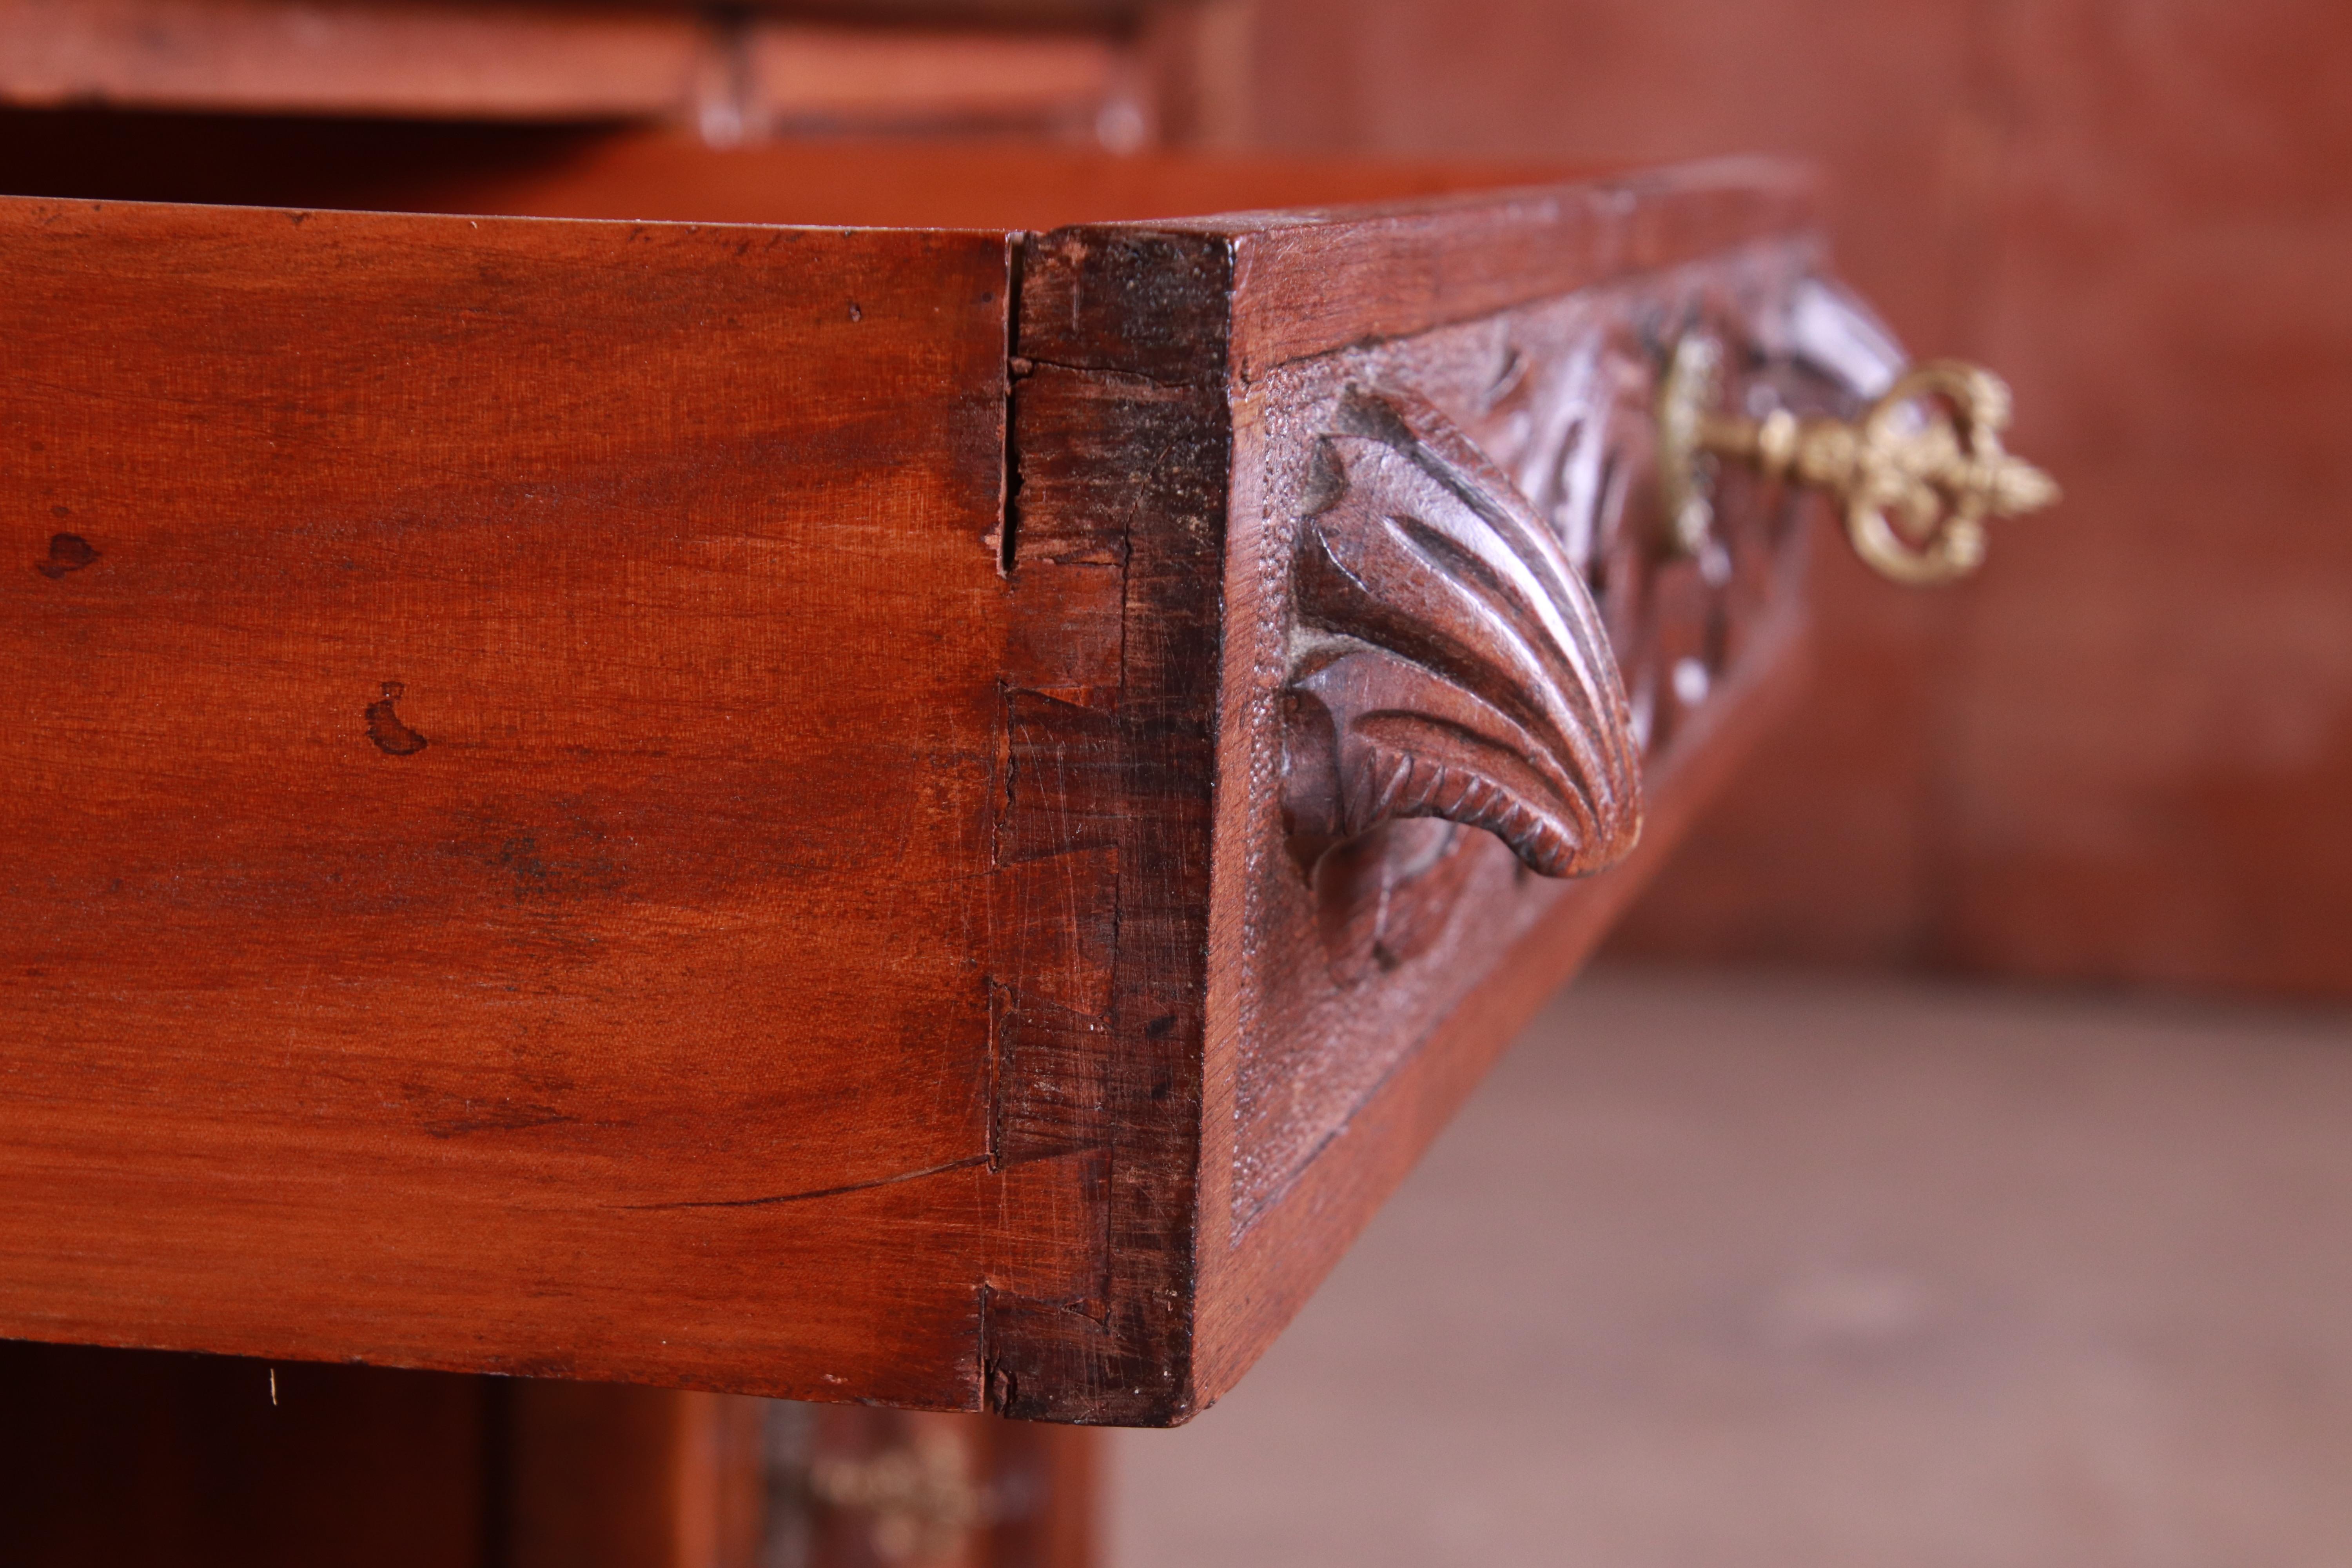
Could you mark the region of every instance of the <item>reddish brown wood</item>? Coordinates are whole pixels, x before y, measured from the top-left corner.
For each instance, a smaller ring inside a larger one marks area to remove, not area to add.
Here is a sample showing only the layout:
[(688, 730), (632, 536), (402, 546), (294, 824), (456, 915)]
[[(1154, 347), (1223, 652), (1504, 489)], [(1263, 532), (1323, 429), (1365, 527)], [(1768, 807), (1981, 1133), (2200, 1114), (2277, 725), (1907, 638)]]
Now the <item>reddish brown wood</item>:
[[(609, 1378), (1108, 1423), (1181, 1420), (1239, 1376), (1419, 1145), (1395, 1086), (1475, 1076), (1517, 1005), (1480, 1001), (1510, 948), (1574, 951), (1619, 895), (1563, 899), (1480, 832), (1431, 846), (1360, 837), (1348, 886), (1318, 893), (1285, 841), (1278, 782), (1295, 570), (1319, 449), (1355, 388), (1384, 387), (1479, 503), (1539, 521), (1596, 590), (1640, 739), (1666, 760), (1671, 833), (1793, 593), (1774, 496), (1727, 493), (1723, 562), (1664, 561), (1640, 474), (1658, 334), (1710, 320), (1778, 365), (1774, 322), (1814, 255), (1783, 172), (1724, 164), (1683, 175), (1383, 209), (1069, 227), (1041, 236), (367, 216), (19, 201), (0, 207), (14, 383), (0, 408), (22, 566), (0, 584), (0, 762), (16, 785), (0, 814), (0, 965), (10, 1031), (0, 1038), (0, 1331), (31, 1336)], [(1333, 287), (1295, 321), (1273, 308), (1321, 273)]]
[(628, 220), (1051, 230), (1056, 226), (1226, 209), (1379, 203), (1570, 177), (1586, 170), (1565, 163), (1406, 161), (1142, 153), (1115, 157), (1042, 142), (838, 138), (715, 150), (691, 136), (658, 131), (276, 119), (221, 115), (0, 110), (0, 190), (55, 196)]
[(1285, 1328), (1507, 1047), (1557, 989), (1572, 976), (1684, 838), (1700, 810), (1721, 793), (1759, 741), (1793, 708), (1807, 682), (1811, 661), (1800, 615), (1756, 630), (1751, 653), (1664, 768), (1651, 774), (1645, 837), (1625, 861), (1604, 875), (1557, 889), (1546, 910), (1504, 946), (1481, 955), (1482, 977), (1349, 1111), (1339, 1134), (1318, 1150), (1240, 1236), (1233, 1233), (1202, 1288), (1196, 1330), (1203, 1350), (1196, 1364), (1203, 1386), (1220, 1393), (1233, 1386)]
[(1552, 181), (1514, 191), (1469, 193), (1369, 211), (1301, 214), (1230, 229), (1237, 235), (1234, 371), (1252, 377), (1284, 363), (1368, 340), (1406, 336), (1741, 245), (1762, 236), (1809, 227), (1815, 198), (1811, 175), (1800, 165), (1769, 159), (1735, 159), (1653, 173), (1640, 172), (1564, 185)]
[(988, 1545), (993, 1568), (1088, 1568), (1103, 1560), (1103, 1496), (1108, 1443), (1093, 1429), (988, 1418), (989, 1462), (1003, 1500)]
[[(989, 1175), (989, 1012), (971, 894), (996, 782), (1005, 252), (1001, 236), (774, 233), (14, 203), (4, 211), (16, 572), (0, 574), (9, 872), (0, 889), (9, 1018), (0, 1325), (19, 1335), (406, 1363), (660, 1377), (961, 1405), (973, 1397), (979, 1279), (1052, 1258), (1060, 1167), (1030, 1166), (1012, 1187)], [(1036, 1243), (992, 1253), (989, 1217), (1016, 1189)], [(52, 576), (61, 531), (86, 540), (92, 562)]]
[(1166, 214), (1387, 202), (1565, 177), (1575, 166), (1510, 162), (1404, 161), (1144, 153), (1117, 157), (1041, 143), (833, 140), (715, 151), (677, 135), (631, 132), (549, 141), (537, 159), (469, 169), (449, 159), (411, 181), (386, 179), (367, 198), (421, 210), (688, 221), (1017, 228), (1044, 231), (1077, 224), (1150, 219)]
[(1653, 805), (1640, 854), (1582, 886), (1538, 878), (1487, 835), (1399, 822), (1306, 868), (1297, 817), (1259, 790), (1222, 797), (1219, 864), (1236, 868), (1213, 913), (1210, 1106), (1202, 1165), (1201, 1380), (1207, 1392), (1226, 1386), (1286, 1318), (1536, 998), (1565, 973), (1652, 868), (1720, 773), (1727, 710), (1775, 685), (1796, 606), (1800, 541), (1786, 498), (1758, 489), (1725, 492), (1713, 536), (1696, 561), (1675, 556), (1655, 498), (1653, 417), (1660, 343), (1698, 327), (1747, 342), (1764, 369), (1752, 392), (1801, 402), (1841, 395), (1790, 365), (1785, 313), (1811, 260), (1801, 231), (1779, 245), (1658, 273), (1386, 346), (1300, 363), (1255, 382), (1240, 427), (1260, 433), (1255, 496), (1228, 554), (1229, 624), (1255, 630), (1227, 655), (1225, 763), (1263, 778), (1297, 748), (1290, 719), (1298, 621), (1319, 624), (1320, 580), (1292, 541), (1312, 531), (1327, 480), (1297, 455), (1303, 436), (1345, 427), (1360, 387), (1411, 386), (1492, 458), (1486, 504), (1540, 515), (1596, 597), (1627, 688)]
[[(1069, 278), (1131, 296), (1128, 316), (1114, 320), (1120, 295), (1112, 291), (1074, 314), (1060, 272), (1041, 278), (1037, 309), (1028, 312), (1037, 358), (1088, 368), (1180, 376), (1211, 348), (1244, 382), (1280, 365), (1365, 341), (1404, 337), (1807, 226), (1813, 199), (1812, 184), (1800, 166), (1749, 158), (1643, 174), (1479, 192), (1433, 181), (1411, 201), (1358, 195), (1356, 206), (1139, 225), (1113, 249), (1078, 258)], [(1231, 311), (1225, 332), (1213, 345), (1197, 345), (1177, 332), (1129, 279), (1139, 247), (1175, 270), (1152, 289), (1171, 288), (1177, 275), (1230, 277)], [(1491, 187), (1507, 171), (1487, 168), (1483, 183)]]
[(766, 1401), (704, 1393), (542, 1380), (519, 1380), (505, 1389), (507, 1496), (500, 1560), (509, 1568), (761, 1568), (769, 1520)]
[(724, 79), (721, 37), (691, 11), (630, 5), (448, 5), (371, 0), (317, 6), (283, 0), (0, 0), (0, 102), (39, 106), (67, 104), (552, 119), (687, 115), (700, 94), (719, 90)]
[[(1341, 1022), (1307, 1025), (1289, 976), (1320, 973), (1322, 939), (1311, 926), (1274, 925), (1247, 936), (1263, 888), (1301, 875), (1281, 846), (1269, 701), (1288, 667), (1287, 602), (1264, 589), (1287, 574), (1316, 444), (1349, 379), (1487, 373), (1471, 386), (1499, 435), (1512, 412), (1493, 371), (1514, 362), (1491, 328), (1467, 327), (1433, 354), (1411, 341), (1383, 351), (1249, 368), (1234, 335), (1253, 328), (1245, 273), (1261, 227), (1238, 221), (1064, 231), (1035, 242), (1025, 256), (1014, 432), (1020, 460), (1012, 521), (1017, 583), (1033, 540), (1054, 560), (1124, 561), (1124, 685), (1079, 736), (1058, 731), (1042, 797), (1024, 797), (1024, 769), (1013, 767), (1013, 816), (1110, 825), (1109, 854), (1076, 884), (1117, 911), (1115, 975), (1139, 939), (1166, 942), (1164, 966), (1198, 963), (1207, 1016), (1165, 1004), (1124, 1008), (1118, 983), (1084, 1037), (1109, 1058), (1102, 1100), (1114, 1173), (1172, 1165), (1181, 1183), (1110, 1193), (1109, 1310), (990, 1315), (992, 1364), (1014, 1374), (994, 1392), (1014, 1412), (1067, 1419), (1163, 1420), (1215, 1395), (1264, 1345), (1257, 1321), (1214, 1323), (1228, 1300), (1255, 1300), (1278, 1322), (1320, 1271), (1310, 1247), (1246, 1247), (1244, 1236), (1316, 1161), (1353, 1163), (1341, 1134), (1378, 1086), (1489, 972), (1494, 949), (1465, 937), (1423, 961), (1404, 988), (1377, 987)], [(1559, 236), (1585, 224), (1566, 276), (1594, 277), (1786, 231), (1790, 184), (1771, 174), (1749, 201), (1723, 194), (1739, 176), (1729, 169), (1693, 179), (1691, 210), (1652, 216), (1644, 200), (1509, 198), (1468, 223), (1480, 235), (1521, 223)], [(1285, 241), (1258, 281), (1304, 276), (1322, 245), (1333, 276), (1397, 282), (1370, 291), (1355, 321), (1328, 301), (1304, 344), (1359, 336), (1412, 305), (1417, 216), (1268, 224)], [(1769, 309), (1808, 255), (1801, 237), (1776, 252), (1667, 285), (1661, 304), (1707, 295), (1733, 315)], [(1615, 494), (1632, 553), (1613, 589), (1621, 650), (1640, 662), (1675, 627), (1652, 609), (1640, 504)], [(1757, 610), (1788, 597), (1787, 572), (1744, 548), (1706, 653), (1721, 667), (1752, 639)], [(1524, 373), (1557, 383), (1590, 321), (1627, 323), (1656, 307), (1608, 296), (1554, 307), (1551, 334), (1530, 340)], [(1202, 920), (1198, 879), (1135, 889), (1136, 870), (1201, 879), (1207, 871), (1171, 858), (1166, 824), (1181, 823), (1181, 849), (1209, 806), (1210, 779), (1221, 782), (1216, 864)], [(1202, 650), (1176, 637), (1137, 643), (1138, 627), (1181, 628), (1222, 616), (1224, 689), (1210, 696)], [(1498, 930), (1528, 930), (1546, 903), (1511, 895), (1507, 875), (1499, 896), (1447, 886), (1450, 900), (1509, 910)], [(1346, 1203), (1318, 1201), (1305, 1224), (1349, 1234), (1383, 1189), (1363, 1183)], [(1208, 773), (1208, 738), (1162, 718), (1172, 693), (1179, 715), (1221, 704), (1223, 730)], [(1643, 661), (1657, 744), (1678, 728), (1656, 668)], [(1202, 1094), (1198, 1142), (1170, 1139), (1160, 1117)], [(1197, 1320), (1174, 1319), (1171, 1342), (1159, 1300), (1195, 1279)], [(1259, 939), (1278, 977), (1260, 1010), (1246, 953)], [(1464, 287), (1474, 299), (1507, 296), (1519, 283), (1503, 249), (1495, 278)], [(1264, 1116), (1302, 1084), (1316, 1098), (1307, 1121)], [(1135, 1273), (1172, 1260), (1180, 1283), (1137, 1290)], [(1049, 486), (1028, 482), (1033, 452), (1058, 453)], [(1201, 1026), (1201, 1055), (1171, 1054), (1150, 1025), (1182, 1043)], [(1161, 453), (1139, 490), (1128, 452)], [(1207, 507), (1181, 486), (1187, 472), (1206, 477)], [(1105, 783), (1128, 793), (1120, 810), (1099, 805)], [(1130, 937), (1134, 909), (1165, 922)], [(1273, 847), (1255, 842), (1244, 821), (1268, 824)], [(1099, 451), (1071, 437), (1109, 429)], [(1472, 363), (1471, 339), (1497, 352)], [(1123, 755), (1106, 770), (1072, 763)], [(1223, 562), (1221, 596), (1206, 571)]]
[(761, 18), (744, 29), (740, 45), (746, 128), (757, 132), (927, 127), (1057, 133), (1083, 142), (1114, 139), (1129, 149), (1140, 144), (1151, 129), (1145, 81), (1135, 72), (1123, 37), (1106, 31), (1022, 32), (1001, 28), (949, 30), (933, 18), (928, 26), (873, 27), (846, 23)]
[(1017, 131), (1139, 146), (1152, 132), (1154, 77), (1143, 70), (1119, 17), (1092, 15), (956, 16), (949, 6), (923, 17), (835, 16), (830, 21), (755, 15), (747, 7), (564, 0), (341, 0), (323, 5), (295, 0), (0, 0), (0, 104), (545, 121), (650, 120), (679, 122), (729, 142), (791, 129)]
[[(1016, 617), (1055, 613), (1074, 590), (1107, 598), (1118, 616), (1114, 686), (1086, 708), (1018, 687), (1007, 690), (1011, 749), (999, 857), (1016, 888), (1045, 887), (1055, 909), (1094, 915), (1107, 941), (1079, 971), (1066, 961), (1060, 921), (1000, 928), (996, 966), (1011, 1064), (1032, 1038), (1068, 1040), (1101, 1063), (1076, 1102), (1086, 1114), (1072, 1129), (1100, 1160), (1101, 1271), (1087, 1291), (1058, 1299), (996, 1290), (988, 1300), (985, 1346), (991, 1408), (1014, 1416), (1145, 1422), (1188, 1405), (1193, 1172), (1201, 1098), (1202, 925), (1208, 900), (1209, 791), (1216, 772), (1212, 710), (1219, 626), (1212, 587), (1219, 570), (1230, 437), (1221, 387), (1213, 380), (1148, 381), (1072, 369), (1038, 323), (1081, 334), (1138, 319), (1064, 299), (1090, 241), (1045, 239), (1026, 251), (1013, 408), (1015, 454), (1006, 542)], [(1214, 349), (1228, 305), (1224, 275), (1181, 267), (1142, 280), (1157, 331)], [(1135, 452), (1156, 457), (1139, 471)]]

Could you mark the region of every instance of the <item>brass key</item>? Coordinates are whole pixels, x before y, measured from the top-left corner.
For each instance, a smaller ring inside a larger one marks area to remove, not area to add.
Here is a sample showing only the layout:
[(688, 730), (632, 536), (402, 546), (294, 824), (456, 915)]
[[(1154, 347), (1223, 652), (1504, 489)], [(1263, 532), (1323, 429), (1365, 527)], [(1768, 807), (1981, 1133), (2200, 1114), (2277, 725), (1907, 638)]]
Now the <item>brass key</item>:
[(1717, 413), (1721, 351), (1712, 340), (1694, 334), (1678, 344), (1661, 395), (1659, 437), (1667, 528), (1676, 548), (1696, 554), (1712, 519), (1706, 486), (1708, 459), (1747, 461), (1769, 478), (1826, 490), (1839, 500), (1852, 545), (1865, 562), (1892, 580), (1913, 584), (1937, 584), (1966, 575), (1982, 563), (1986, 549), (1985, 518), (2017, 516), (2058, 500), (2060, 489), (2045, 472), (2005, 450), (2000, 438), (2011, 416), (2010, 389), (1991, 372), (1959, 362), (1937, 360), (1910, 366), (1855, 420), (1797, 416), (1783, 408), (1757, 418)]

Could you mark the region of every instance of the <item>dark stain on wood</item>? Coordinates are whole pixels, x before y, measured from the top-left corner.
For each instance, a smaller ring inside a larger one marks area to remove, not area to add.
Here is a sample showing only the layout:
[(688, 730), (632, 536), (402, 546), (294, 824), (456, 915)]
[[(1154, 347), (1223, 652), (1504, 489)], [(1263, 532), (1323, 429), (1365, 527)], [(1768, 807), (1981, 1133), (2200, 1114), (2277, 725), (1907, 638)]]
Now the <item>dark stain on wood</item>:
[[(394, 756), (410, 756), (423, 751), (429, 743), (426, 738), (408, 727), (397, 715), (395, 705), (404, 693), (404, 683), (397, 681), (382, 682), (380, 700), (367, 705), (363, 712), (370, 740), (384, 753)], [(528, 854), (529, 839), (515, 841), (524, 847), (518, 850), (512, 843), (502, 853), (501, 859), (509, 863)]]
[(1041, 1005), (1034, 994), (1052, 955), (1016, 928), (997, 957), (1003, 985), (999, 1147), (1004, 1158), (1091, 1141), (1108, 1153), (1102, 1198), (1103, 1285), (1096, 1310), (992, 1289), (983, 1303), (982, 1359), (987, 1407), (1005, 1415), (1090, 1423), (1160, 1425), (1182, 1419), (1196, 1405), (1191, 1372), (1195, 1167), (1199, 1157), (1210, 831), (1225, 517), (1232, 437), (1224, 385), (1231, 248), (1221, 239), (1082, 229), (1033, 238), (1023, 258), (1013, 419), (1021, 521), (1011, 570), (1016, 606), (1056, 605), (1058, 593), (1024, 599), (1026, 581), (1077, 572), (1115, 573), (1120, 613), (1116, 688), (1104, 708), (1085, 714), (1014, 693), (1012, 784), (999, 836), (1000, 858), (1060, 856), (1106, 879), (1117, 919), (1104, 1011), (1083, 1018)]
[(99, 559), (99, 552), (81, 536), (69, 532), (58, 532), (50, 538), (47, 558), (37, 563), (35, 569), (46, 577), (55, 580), (87, 567)]

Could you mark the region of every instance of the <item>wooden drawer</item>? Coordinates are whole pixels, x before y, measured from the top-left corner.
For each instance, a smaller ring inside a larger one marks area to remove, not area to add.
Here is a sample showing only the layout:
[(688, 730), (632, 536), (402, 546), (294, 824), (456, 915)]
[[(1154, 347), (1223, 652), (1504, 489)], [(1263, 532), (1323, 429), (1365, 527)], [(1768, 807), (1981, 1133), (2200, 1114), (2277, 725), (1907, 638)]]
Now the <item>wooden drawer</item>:
[[(1458, 174), (889, 149), (712, 153), (664, 141), (574, 143), (361, 192), (416, 214), (25, 197), (0, 202), (0, 479), (16, 565), (1, 574), (0, 1334), (658, 1384), (1104, 1422), (1176, 1422), (1228, 1388), (1286, 1321), (1522, 1019), (1578, 963), (1770, 709), (1797, 648), (1801, 535), (1790, 497), (1727, 472), (1695, 552), (1660, 522), (1654, 416), (1662, 365), (1695, 331), (1729, 349), (1732, 390), (1753, 406), (1832, 407), (1887, 372), (1891, 348), (1825, 283), (1802, 177), (1759, 162), (1463, 195)], [(188, 164), (180, 182), (283, 198), (260, 174)], [(158, 163), (58, 178), (146, 195)]]

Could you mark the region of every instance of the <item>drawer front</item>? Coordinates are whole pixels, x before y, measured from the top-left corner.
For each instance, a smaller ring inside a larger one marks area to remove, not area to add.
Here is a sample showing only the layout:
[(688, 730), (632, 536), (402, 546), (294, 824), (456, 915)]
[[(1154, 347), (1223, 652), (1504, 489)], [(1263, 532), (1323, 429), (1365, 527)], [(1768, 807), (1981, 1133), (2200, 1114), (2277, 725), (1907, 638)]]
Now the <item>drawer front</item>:
[[(1283, 778), (1292, 788), (1252, 790), (1234, 830), (1246, 861), (1232, 979), (1235, 1047), (1232, 1223), (1246, 1233), (1411, 1049), (1486, 979), (1497, 958), (1583, 886), (1574, 879), (1620, 858), (1640, 834), (1643, 787), (1656, 795), (1696, 725), (1771, 665), (1794, 630), (1802, 516), (1794, 494), (1742, 493), (1727, 500), (1701, 552), (1666, 546), (1654, 421), (1664, 346), (1699, 331), (1759, 346), (1813, 265), (1812, 247), (1799, 238), (1684, 266), (1381, 346), (1286, 365), (1253, 385), (1251, 424), (1317, 435), (1260, 448), (1254, 526), (1234, 545), (1236, 615), (1285, 634), (1256, 638), (1234, 715), (1251, 778)], [(1382, 519), (1460, 510), (1486, 497), (1524, 508), (1589, 589), (1604, 632), (1587, 690), (1559, 692), (1512, 647), (1423, 690), (1381, 672), (1369, 694), (1333, 689), (1365, 674), (1327, 661), (1373, 658), (1416, 629), (1381, 612), (1433, 590), (1479, 605), (1494, 587), (1402, 536), (1383, 557), (1336, 536), (1350, 502)], [(1567, 727), (1598, 737), (1621, 725), (1633, 742), (1625, 756), (1591, 758), (1590, 822), (1563, 821), (1570, 844), (1547, 837), (1544, 784), (1461, 728), (1480, 715), (1564, 706)], [(1302, 842), (1297, 769), (1352, 731), (1371, 735), (1393, 804), (1339, 845)], [(1455, 437), (1486, 467), (1445, 470), (1472, 490), (1467, 501), (1431, 479), (1433, 447)], [(1310, 580), (1308, 563), (1335, 567), (1352, 575), (1343, 602)], [(1328, 654), (1301, 653), (1302, 636), (1330, 640)]]

